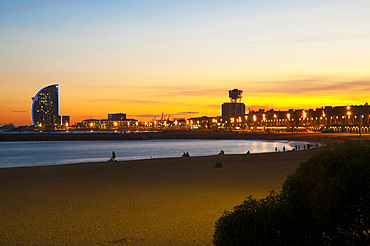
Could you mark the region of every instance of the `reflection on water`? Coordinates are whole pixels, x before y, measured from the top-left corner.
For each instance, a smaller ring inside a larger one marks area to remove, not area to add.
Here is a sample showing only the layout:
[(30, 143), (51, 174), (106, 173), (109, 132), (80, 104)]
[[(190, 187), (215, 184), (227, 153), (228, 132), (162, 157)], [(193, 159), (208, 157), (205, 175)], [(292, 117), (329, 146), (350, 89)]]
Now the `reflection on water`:
[(52, 165), (73, 163), (107, 161), (110, 157), (112, 151), (115, 151), (118, 160), (128, 160), (173, 157), (179, 157), (185, 152), (189, 152), (190, 156), (194, 156), (217, 155), (222, 149), (227, 154), (245, 154), (248, 150), (252, 153), (273, 152), (276, 146), (280, 152), (285, 145), (286, 151), (292, 150), (296, 144), (302, 146), (307, 143), (300, 142), (278, 141), (250, 140), (186, 140), (157, 140), (103, 141), (40, 141), (18, 142), (0, 142), (0, 167), (38, 166), (39, 165)]

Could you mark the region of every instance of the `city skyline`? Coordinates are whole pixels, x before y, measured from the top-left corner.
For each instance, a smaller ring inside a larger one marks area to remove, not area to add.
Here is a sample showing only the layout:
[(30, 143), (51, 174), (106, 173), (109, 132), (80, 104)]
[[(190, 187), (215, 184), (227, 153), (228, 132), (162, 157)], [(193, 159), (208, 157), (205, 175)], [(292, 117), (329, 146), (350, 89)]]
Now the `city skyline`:
[(38, 89), (50, 84), (60, 84), (60, 115), (71, 115), (71, 124), (90, 118), (105, 118), (108, 113), (124, 113), (140, 120), (149, 120), (164, 113), (173, 117), (221, 116), (221, 104), (228, 101), (227, 91), (236, 87), (244, 91), (243, 103), (250, 109), (307, 109), (325, 106), (362, 105), (368, 101), (370, 90), (370, 37), (368, 9), (370, 5), (369, 1), (287, 1), (282, 2), (270, 1), (175, 1), (127, 1), (123, 2), (109, 1), (21, 1), (0, 3), (0, 31), (2, 35), (0, 42), (0, 123), (12, 123), (18, 125), (31, 125), (31, 98)]

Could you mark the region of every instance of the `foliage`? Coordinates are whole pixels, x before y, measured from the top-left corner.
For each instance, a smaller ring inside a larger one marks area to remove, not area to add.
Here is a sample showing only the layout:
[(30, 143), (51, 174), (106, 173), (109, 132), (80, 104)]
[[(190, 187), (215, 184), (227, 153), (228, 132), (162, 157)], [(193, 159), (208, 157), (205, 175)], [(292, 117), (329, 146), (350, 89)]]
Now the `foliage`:
[(255, 199), (250, 196), (240, 205), (235, 207), (232, 212), (226, 212), (216, 223), (216, 228), (213, 239), (214, 245), (345, 245), (370, 245), (370, 146), (354, 144), (348, 142), (332, 150), (328, 149), (318, 154), (314, 155), (307, 161), (300, 166), (294, 174), (288, 177), (283, 186), (282, 191), (278, 194), (272, 192), (268, 197), (261, 199)]
[(280, 197), (272, 191), (269, 196), (263, 199), (256, 199), (251, 196), (248, 197), (242, 204), (235, 207), (233, 213), (225, 212), (223, 216), (216, 222), (216, 231), (214, 235), (214, 244), (219, 245), (266, 245), (270, 244), (276, 240), (276, 236), (273, 230), (278, 226), (278, 222), (275, 218), (279, 217), (279, 203)]

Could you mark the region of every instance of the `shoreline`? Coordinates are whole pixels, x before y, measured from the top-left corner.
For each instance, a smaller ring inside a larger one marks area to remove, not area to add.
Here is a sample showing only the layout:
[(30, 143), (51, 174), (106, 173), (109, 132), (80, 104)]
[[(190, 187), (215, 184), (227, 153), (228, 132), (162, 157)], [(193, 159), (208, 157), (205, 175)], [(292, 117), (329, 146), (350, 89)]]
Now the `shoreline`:
[[(264, 133), (249, 133), (231, 132), (223, 133), (188, 131), (182, 131), (178, 132), (161, 132), (154, 137), (146, 138), (149, 140), (246, 140), (279, 141), (289, 141), (294, 142), (294, 141), (311, 144), (312, 148), (317, 148), (316, 144), (319, 144), (319, 148), (327, 147), (331, 148), (343, 143), (346, 141), (358, 142), (359, 136), (352, 134), (339, 134), (305, 133), (297, 133), (293, 134), (281, 133), (270, 134)], [(0, 168), (0, 169), (9, 168), (34, 167), (69, 165), (84, 164), (88, 162), (94, 163), (95, 162), (100, 162), (103, 160), (96, 160), (80, 162), (77, 160), (74, 162), (62, 162), (51, 164), (37, 164), (22, 166), (5, 166)], [(362, 135), (362, 143), (370, 143), (370, 134)], [(152, 155), (150, 153), (147, 158), (139, 159), (116, 160), (119, 161), (125, 161), (148, 160), (153, 159), (153, 158), (148, 157)], [(180, 155), (175, 156), (166, 156), (162, 157), (158, 156), (154, 159), (162, 159), (180, 157)], [(211, 154), (199, 155), (192, 155), (192, 157), (196, 157), (217, 155), (217, 153), (209, 153)], [(91, 135), (100, 136), (100, 133)], [(104, 142), (104, 140), (96, 139), (95, 140)], [(275, 151), (265, 152), (268, 153), (275, 153)], [(137, 135), (136, 134), (125, 134), (128, 135)], [(123, 141), (132, 141), (130, 140), (120, 140)], [(242, 155), (246, 153), (238, 153)], [(92, 140), (85, 140), (88, 141), (94, 141)], [(50, 137), (50, 134), (46, 135)], [(107, 141), (113, 141), (112, 139)], [(286, 151), (292, 151), (291, 149)], [(297, 151), (302, 151), (302, 149)]]
[[(124, 155), (119, 157), (114, 161), (129, 161), (140, 160), (161, 159), (182, 157), (183, 153), (188, 152), (191, 157), (213, 156), (220, 155), (220, 150), (229, 155), (236, 154), (247, 154), (247, 152), (252, 154), (291, 151), (296, 147), (298, 151), (304, 150), (304, 146), (311, 145), (311, 149), (320, 147), (324, 147), (316, 143), (284, 140), (259, 140), (237, 139), (153, 139), (144, 141), (140, 140), (131, 140), (118, 142), (114, 141), (99, 141), (98, 143), (93, 141), (64, 141), (36, 142), (32, 141), (26, 142), (0, 142), (0, 147), (3, 146), (5, 151), (0, 151), (5, 159), (0, 161), (0, 169), (9, 168), (40, 166), (48, 166), (67, 165), (100, 162), (107, 162), (109, 156), (101, 157), (110, 152), (110, 147), (117, 153), (124, 153)], [(32, 153), (35, 149), (31, 146), (36, 146), (42, 152), (42, 148), (48, 148), (48, 151), (41, 155), (37, 154), (34, 159)], [(23, 158), (13, 155), (8, 157), (7, 152), (22, 153), (30, 158)], [(76, 152), (75, 148), (79, 149), (82, 145), (85, 153)], [(158, 148), (158, 152), (151, 150), (152, 146), (158, 146), (163, 146)], [(168, 151), (174, 143), (177, 147)], [(91, 148), (97, 148), (92, 152), (87, 151)], [(69, 147), (69, 151), (62, 150)], [(106, 143), (110, 146), (107, 150)], [(59, 153), (52, 154), (54, 151)], [(38, 158), (42, 155), (42, 159)], [(241, 149), (240, 145), (244, 146)], [(210, 147), (214, 144), (216, 146)]]

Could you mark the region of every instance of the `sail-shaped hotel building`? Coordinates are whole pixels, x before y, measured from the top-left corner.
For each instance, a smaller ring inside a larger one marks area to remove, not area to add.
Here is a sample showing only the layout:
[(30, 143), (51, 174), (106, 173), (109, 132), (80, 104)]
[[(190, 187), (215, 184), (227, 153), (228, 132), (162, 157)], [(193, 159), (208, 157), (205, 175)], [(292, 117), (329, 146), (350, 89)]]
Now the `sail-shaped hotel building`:
[(38, 91), (34, 98), (32, 96), (32, 119), (34, 127), (51, 126), (55, 126), (67, 122), (69, 123), (69, 116), (65, 116), (61, 117), (59, 114), (59, 84), (54, 84), (45, 87)]

